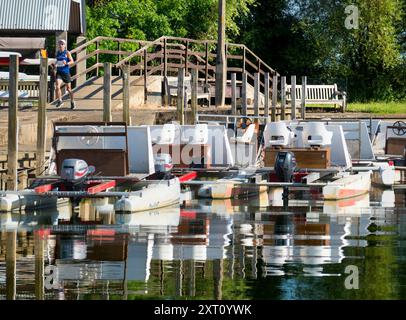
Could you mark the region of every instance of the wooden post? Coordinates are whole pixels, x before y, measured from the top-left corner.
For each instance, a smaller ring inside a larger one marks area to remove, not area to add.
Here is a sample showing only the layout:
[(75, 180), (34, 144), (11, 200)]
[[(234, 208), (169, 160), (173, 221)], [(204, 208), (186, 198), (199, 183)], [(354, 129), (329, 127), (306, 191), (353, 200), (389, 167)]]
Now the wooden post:
[[(118, 52), (122, 51), (121, 50), (121, 44), (122, 43), (118, 42)], [(121, 54), (118, 54), (118, 59), (117, 63), (120, 62), (121, 58)], [(122, 74), (122, 72), (120, 68), (119, 67), (118, 73), (119, 71), (119, 76), (123, 75)]]
[(246, 70), (246, 48), (244, 45), (243, 50), (243, 61), (242, 72), (244, 73)]
[(44, 250), (45, 249), (43, 236), (36, 230), (34, 233), (34, 242), (35, 264), (35, 296), (37, 300), (44, 300), (44, 296), (45, 292), (44, 287)]
[(9, 72), (9, 90), (8, 113), (8, 173), (7, 190), (17, 190), (18, 152), (18, 82), (19, 64), (17, 55), (10, 55)]
[(184, 102), (184, 94), (185, 96), (184, 84), (185, 72), (183, 68), (179, 68), (178, 73), (178, 78), (177, 99), (177, 119), (181, 125), (184, 125), (184, 111), (185, 107)]
[(186, 41), (185, 50), (185, 62), (184, 60), (185, 68), (185, 76), (189, 75), (188, 74), (188, 41)]
[(165, 36), (164, 41), (164, 77), (167, 77), (167, 39)]
[(269, 123), (269, 107), (270, 103), (269, 94), (269, 72), (266, 72), (264, 76), (264, 105), (264, 115), (266, 118), (266, 123)]
[[(87, 51), (85, 47), (84, 49), (79, 52), (77, 52), (76, 59), (77, 63), (76, 68), (76, 75), (80, 74), (86, 70), (86, 66), (87, 60), (85, 59)], [(81, 74), (76, 80), (76, 87), (78, 87), (83, 84), (86, 80), (86, 74)], [(78, 37), (77, 38), (77, 46), (79, 46), (85, 43), (86, 41), (86, 37), (80, 36)]]
[(291, 78), (291, 120), (295, 120), (296, 118), (296, 76), (292, 75)]
[(47, 95), (48, 89), (47, 91), (48, 58), (41, 58), (40, 63), (39, 103), (38, 107), (37, 128), (37, 149), (36, 160), (37, 158), (36, 167), (36, 175), (38, 176), (42, 174), (44, 170), (45, 159), (46, 141), (46, 132), (47, 126), (46, 115)]
[(164, 107), (168, 107), (169, 103), (169, 91), (168, 80), (167, 76), (164, 76), (162, 82), (162, 98)]
[(225, 22), (226, 4), (226, 0), (219, 0), (218, 15), (218, 31), (217, 48), (216, 71), (216, 77), (215, 81), (216, 87), (215, 97), (216, 103), (216, 107), (220, 107), (224, 106), (225, 100), (225, 95), (227, 76), (227, 70), (226, 64), (227, 64), (225, 52)]
[[(254, 116), (259, 116), (259, 109), (260, 91), (260, 75), (259, 73), (255, 73), (254, 76)], [(254, 121), (257, 122), (257, 121), (258, 120)]]
[(285, 120), (286, 114), (286, 76), (282, 76), (281, 79), (281, 120)]
[[(99, 54), (97, 51), (96, 56), (96, 66), (97, 64), (96, 71), (96, 76), (100, 75), (99, 74), (99, 65), (98, 67), (99, 61)], [(100, 50), (99, 49), (99, 41), (96, 41), (96, 51)]]
[(271, 121), (274, 122), (276, 121), (276, 109), (277, 105), (278, 89), (278, 76), (276, 75), (273, 76), (272, 89), (272, 110)]
[(302, 78), (302, 87), (301, 104), (301, 117), (304, 121), (306, 117), (306, 106), (307, 90), (306, 85), (307, 87), (307, 78), (308, 77), (304, 76)]
[(131, 125), (130, 110), (130, 69), (129, 65), (124, 64), (122, 69), (123, 87), (123, 120), (127, 125)]
[(231, 79), (232, 93), (231, 106), (232, 114), (235, 115), (237, 114), (237, 102), (236, 95), (237, 91), (236, 80), (236, 73), (232, 73), (231, 75)]
[(15, 300), (16, 296), (16, 257), (17, 235), (17, 231), (13, 230), (15, 231), (10, 231), (6, 232), (6, 300)]
[(241, 107), (242, 115), (246, 116), (248, 107), (247, 104), (247, 74), (245, 71), (242, 75), (242, 90)]
[(196, 122), (196, 117), (198, 110), (197, 98), (198, 82), (198, 70), (199, 69), (196, 68), (192, 69), (191, 88), (191, 100), (192, 120), (192, 124), (195, 124)]
[(148, 103), (147, 102), (147, 93), (148, 95), (147, 86), (147, 49), (145, 49), (144, 52), (144, 104)]
[(52, 69), (50, 73), (49, 95), (49, 99), (48, 102), (51, 102), (55, 100), (55, 96), (56, 80), (56, 68), (54, 69)]
[(205, 47), (205, 57), (206, 61), (205, 68), (205, 83), (206, 87), (208, 83), (208, 76), (209, 68), (208, 70), (209, 62), (209, 56), (208, 43), (206, 40)]
[(104, 90), (103, 97), (103, 121), (107, 122), (111, 122), (112, 121), (111, 108), (111, 63), (105, 61), (104, 66), (104, 75), (103, 92)]

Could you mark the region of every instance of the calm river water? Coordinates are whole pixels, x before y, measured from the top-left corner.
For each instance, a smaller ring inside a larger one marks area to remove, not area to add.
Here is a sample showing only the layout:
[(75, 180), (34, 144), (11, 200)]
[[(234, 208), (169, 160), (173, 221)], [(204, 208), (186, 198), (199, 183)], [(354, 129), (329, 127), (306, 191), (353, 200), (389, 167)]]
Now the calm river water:
[[(372, 190), (371, 194), (355, 199), (337, 202), (324, 203), (317, 200), (316, 195), (300, 193), (297, 198), (306, 200), (291, 201), (288, 210), (273, 206), (267, 196), (241, 200), (192, 200), (179, 207), (124, 215), (112, 213), (110, 206), (86, 201), (75, 212), (68, 204), (46, 211), (0, 214), (0, 299), (311, 299), (406, 299), (406, 192)], [(346, 289), (348, 282), (359, 289)]]

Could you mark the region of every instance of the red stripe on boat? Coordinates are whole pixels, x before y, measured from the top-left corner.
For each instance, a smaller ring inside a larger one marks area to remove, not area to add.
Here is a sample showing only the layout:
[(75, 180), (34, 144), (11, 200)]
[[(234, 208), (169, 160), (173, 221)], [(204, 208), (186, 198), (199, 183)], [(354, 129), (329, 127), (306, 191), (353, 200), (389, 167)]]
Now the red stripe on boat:
[(47, 236), (49, 236), (51, 232), (50, 229), (38, 229), (40, 230), (36, 230), (33, 232), (39, 236), (39, 237), (44, 238)]
[(95, 229), (91, 230), (88, 230), (87, 233), (88, 236), (114, 236), (115, 234), (115, 230), (109, 229)]
[(338, 194), (339, 198), (349, 198), (361, 195), (366, 193), (368, 191), (363, 190), (349, 189), (342, 189), (344, 190), (340, 190)]
[(192, 171), (179, 177), (179, 181), (182, 182), (184, 182), (192, 180), (196, 178), (197, 177), (197, 173), (196, 171)]
[(78, 178), (82, 177), (87, 173), (88, 169), (87, 168), (83, 169), (80, 173), (79, 171), (74, 173), (75, 177), (80, 177)]
[(34, 188), (34, 191), (37, 193), (43, 193), (51, 191), (53, 187), (53, 184), (45, 184), (47, 185), (42, 185)]
[(111, 180), (111, 181), (104, 182), (88, 188), (87, 191), (90, 194), (95, 194), (99, 192), (104, 191), (108, 189), (116, 186), (116, 182), (115, 180)]
[(191, 211), (181, 210), (180, 216), (183, 218), (194, 219), (196, 219), (196, 211)]

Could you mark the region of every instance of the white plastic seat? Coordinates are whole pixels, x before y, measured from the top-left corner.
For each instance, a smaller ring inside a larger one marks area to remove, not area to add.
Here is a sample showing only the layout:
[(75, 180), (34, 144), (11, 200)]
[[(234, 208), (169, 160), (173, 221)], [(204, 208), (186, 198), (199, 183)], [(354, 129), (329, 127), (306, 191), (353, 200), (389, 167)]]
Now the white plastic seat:
[(304, 126), (303, 133), (303, 144), (307, 147), (317, 146), (320, 147), (326, 146), (331, 144), (333, 133), (327, 130), (324, 123), (320, 122), (309, 122)]
[(208, 128), (207, 124), (196, 124), (193, 130), (193, 134), (190, 140), (187, 138), (183, 137), (182, 140), (183, 143), (196, 144), (207, 144), (208, 140)]
[(290, 131), (286, 125), (286, 123), (281, 121), (277, 121), (279, 122), (274, 122), (267, 124), (264, 133), (265, 145), (266, 147), (270, 146), (285, 147), (289, 146), (291, 144), (294, 137), (294, 132)]
[(171, 123), (167, 124), (164, 124), (160, 132), (159, 136), (152, 138), (152, 142), (158, 144), (173, 144), (175, 139), (175, 131), (176, 129), (175, 124)]
[(250, 143), (254, 135), (255, 131), (255, 124), (250, 124), (242, 136), (235, 137), (231, 137), (230, 141), (233, 143)]

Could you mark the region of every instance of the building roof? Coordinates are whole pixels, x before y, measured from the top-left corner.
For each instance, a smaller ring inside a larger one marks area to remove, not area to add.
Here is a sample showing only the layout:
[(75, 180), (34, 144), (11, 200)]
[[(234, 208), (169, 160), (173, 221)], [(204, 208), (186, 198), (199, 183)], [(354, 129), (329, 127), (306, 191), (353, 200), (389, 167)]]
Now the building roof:
[(28, 33), (52, 33), (62, 31), (66, 31), (74, 33), (84, 33), (84, 14), (83, 1), (79, 0), (0, 0), (0, 30), (9, 34)]

